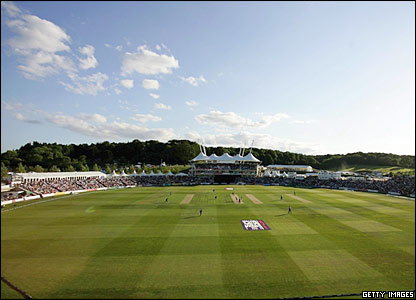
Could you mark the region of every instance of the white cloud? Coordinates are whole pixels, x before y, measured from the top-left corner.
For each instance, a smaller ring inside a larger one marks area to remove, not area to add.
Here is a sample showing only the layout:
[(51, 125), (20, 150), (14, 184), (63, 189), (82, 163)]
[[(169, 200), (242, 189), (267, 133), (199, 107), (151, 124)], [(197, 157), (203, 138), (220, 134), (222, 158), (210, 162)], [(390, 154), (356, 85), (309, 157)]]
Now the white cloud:
[(308, 124), (312, 123), (312, 121), (306, 120), (293, 120), (288, 123), (290, 124)]
[(160, 45), (156, 45), (155, 49), (156, 48), (159, 52), (161, 50), (161, 46)]
[(122, 75), (125, 76), (130, 74), (136, 72), (147, 75), (166, 74), (172, 73), (172, 69), (179, 68), (179, 64), (177, 60), (172, 56), (163, 55), (165, 54), (160, 55), (150, 50), (148, 50), (146, 46), (139, 46), (136, 53), (132, 53), (126, 52), (123, 58), (121, 70), (122, 70)]
[(152, 98), (157, 99), (161, 96), (156, 94), (150, 93), (149, 94)]
[(71, 41), (70, 37), (60, 27), (49, 21), (45, 20), (33, 15), (18, 15), (18, 18), (6, 21), (7, 26), (17, 34), (6, 42), (11, 46), (15, 53), (23, 58), (23, 64), (17, 67), (22, 71), (24, 76), (29, 79), (35, 79), (45, 77), (57, 73), (62, 70), (75, 72), (73, 61), (68, 57), (62, 55), (58, 55), (57, 52), (71, 52), (69, 45)]
[(170, 52), (170, 50), (167, 46), (162, 43), (161, 44), (161, 45), (163, 48), (169, 52)]
[(21, 103), (19, 102), (9, 103), (3, 100), (1, 102), (3, 105), (5, 110), (12, 110), (10, 111), (21, 110), (25, 108), (25, 106)]
[(108, 48), (112, 48), (111, 49), (113, 48), (118, 51), (121, 52), (123, 50), (123, 46), (122, 45), (112, 46), (111, 44), (105, 43), (104, 42), (104, 46)]
[(20, 113), (19, 112), (15, 114), (16, 119), (22, 121), (33, 124), (39, 124), (43, 122), (37, 120), (31, 119), (29, 119), (25, 117)]
[(210, 133), (201, 135), (197, 132), (192, 131), (185, 134), (184, 138), (194, 141), (201, 141), (206, 146), (218, 146), (220, 145), (226, 147), (241, 147), (242, 144), (247, 143), (249, 146), (254, 139), (254, 143), (253, 147), (258, 148), (270, 149), (282, 151), (286, 151), (298, 153), (302, 153), (315, 154), (319, 153), (319, 145), (293, 141), (294, 140), (281, 139), (269, 134), (259, 134), (247, 132), (224, 134), (212, 134)]
[(146, 89), (153, 89), (158, 90), (160, 86), (158, 81), (156, 80), (155, 80), (146, 79), (142, 81), (142, 87)]
[(87, 94), (96, 96), (98, 92), (106, 90), (102, 83), (109, 79), (107, 75), (100, 72), (82, 78), (76, 74), (72, 73), (68, 74), (68, 77), (73, 81), (74, 85), (66, 83), (59, 81), (64, 86), (66, 90), (74, 92), (82, 95)]
[(9, 1), (1, 1), (1, 6), (2, 10), (4, 10), (10, 17), (14, 17), (21, 13), (21, 10), (15, 6), (13, 2)]
[(15, 114), (16, 118), (16, 119), (20, 120), (24, 120), (25, 119), (21, 113), (17, 113)]
[(192, 110), (194, 110), (196, 106), (198, 106), (199, 103), (193, 100), (189, 101), (185, 101), (185, 104)]
[(8, 40), (9, 44), (14, 48), (22, 50), (38, 50), (48, 52), (70, 51), (70, 46), (66, 43), (70, 43), (70, 37), (60, 27), (49, 21), (45, 20), (33, 15), (23, 15), (18, 19), (6, 22), (7, 25), (13, 30), (18, 33), (18, 35)]
[(194, 107), (198, 105), (198, 102), (197, 102), (193, 100), (189, 101), (184, 102), (187, 103), (185, 104), (191, 107)]
[(155, 103), (154, 106), (156, 109), (171, 110), (171, 106), (161, 103)]
[(107, 121), (106, 117), (102, 115), (98, 114), (91, 114), (93, 115), (83, 113), (80, 115), (82, 120), (89, 121), (97, 122), (98, 123), (106, 123)]
[(233, 112), (226, 112), (226, 113), (219, 111), (210, 111), (210, 114), (201, 114), (196, 116), (195, 119), (201, 124), (205, 124), (215, 126), (234, 128), (242, 128), (246, 127), (259, 128), (263, 128), (269, 126), (271, 123), (276, 122), (289, 117), (288, 115), (283, 113), (279, 113), (274, 115), (268, 115), (262, 116), (261, 120), (257, 121), (252, 120), (241, 116)]
[(72, 61), (70, 58), (53, 53), (41, 51), (36, 52), (27, 52), (23, 54), (25, 62), (26, 63), (17, 67), (22, 72), (25, 78), (30, 79), (34, 79), (41, 78), (58, 73), (62, 70), (73, 72), (77, 71), (76, 70)]
[(79, 59), (80, 63), (80, 68), (85, 70), (86, 69), (94, 68), (98, 65), (98, 61), (96, 59), (94, 55), (95, 50), (93, 46), (89, 45), (85, 45), (87, 46), (81, 47), (79, 48), (79, 52), (87, 56), (87, 58), (83, 59)]
[(130, 118), (136, 121), (143, 123), (151, 121), (156, 122), (162, 120), (160, 117), (149, 114), (134, 114), (136, 115)]
[(153, 139), (162, 141), (166, 141), (177, 138), (172, 128), (148, 128), (124, 122), (110, 122), (95, 124), (91, 124), (81, 118), (59, 114), (47, 117), (48, 122), (69, 130), (75, 132), (85, 135), (105, 139), (113, 139), (118, 140), (124, 138), (146, 140)]
[(194, 86), (198, 86), (200, 82), (206, 82), (206, 80), (202, 75), (198, 78), (194, 77), (191, 76), (186, 78), (181, 76), (178, 78), (180, 78), (184, 81)]
[(122, 85), (127, 88), (130, 89), (134, 87), (134, 80), (131, 80), (125, 79), (120, 81), (121, 85)]
[(114, 92), (118, 95), (122, 93), (122, 91), (120, 89), (116, 88), (115, 87)]

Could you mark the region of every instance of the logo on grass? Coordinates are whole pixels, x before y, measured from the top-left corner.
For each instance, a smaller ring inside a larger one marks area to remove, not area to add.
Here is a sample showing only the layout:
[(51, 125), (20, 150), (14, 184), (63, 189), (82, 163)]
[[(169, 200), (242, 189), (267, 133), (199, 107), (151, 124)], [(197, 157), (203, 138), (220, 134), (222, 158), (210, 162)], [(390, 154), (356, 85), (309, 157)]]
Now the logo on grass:
[(271, 228), (262, 220), (241, 220), (242, 225), (245, 230), (271, 230)]

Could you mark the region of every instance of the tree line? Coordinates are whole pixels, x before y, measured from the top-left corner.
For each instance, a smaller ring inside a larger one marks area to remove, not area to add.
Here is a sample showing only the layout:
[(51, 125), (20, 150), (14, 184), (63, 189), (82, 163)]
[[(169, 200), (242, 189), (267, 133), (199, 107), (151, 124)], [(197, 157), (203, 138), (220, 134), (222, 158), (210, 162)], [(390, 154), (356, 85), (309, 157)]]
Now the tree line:
[[(72, 171), (113, 170), (123, 168), (130, 168), (139, 163), (143, 164), (160, 165), (163, 161), (168, 165), (185, 165), (201, 151), (198, 143), (186, 140), (170, 140), (166, 144), (155, 140), (141, 141), (136, 139), (130, 142), (118, 143), (105, 141), (100, 143), (84, 144), (77, 145), (73, 144), (66, 145), (54, 143), (40, 143), (36, 141), (27, 144), (16, 150), (10, 150), (1, 154), (2, 174), (4, 170), (19, 172)], [(307, 155), (291, 152), (267, 149), (252, 148), (253, 155), (262, 161), (262, 165), (266, 166), (272, 164), (288, 164), (309, 165), (316, 169), (338, 169), (353, 165), (382, 166), (395, 166), (415, 169), (415, 157), (408, 155), (398, 155), (387, 153), (364, 153), (360, 152), (345, 154)], [(228, 153), (233, 156), (239, 153), (240, 147), (206, 147), (207, 155)], [(249, 153), (247, 148), (245, 153)]]

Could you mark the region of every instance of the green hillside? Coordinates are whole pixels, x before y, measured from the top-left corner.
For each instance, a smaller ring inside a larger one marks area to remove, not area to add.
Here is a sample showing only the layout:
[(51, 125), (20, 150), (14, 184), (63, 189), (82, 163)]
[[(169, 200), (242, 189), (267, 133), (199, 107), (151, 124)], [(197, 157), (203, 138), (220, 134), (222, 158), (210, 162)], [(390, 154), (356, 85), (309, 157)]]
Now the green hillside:
[(395, 166), (397, 167), (387, 166), (382, 166), (360, 165), (354, 165), (344, 168), (331, 168), (328, 170), (335, 171), (342, 171), (359, 172), (357, 173), (364, 172), (381, 172), (385, 175), (393, 174), (396, 175), (402, 174), (411, 175), (415, 175), (415, 169), (413, 168), (406, 168)]

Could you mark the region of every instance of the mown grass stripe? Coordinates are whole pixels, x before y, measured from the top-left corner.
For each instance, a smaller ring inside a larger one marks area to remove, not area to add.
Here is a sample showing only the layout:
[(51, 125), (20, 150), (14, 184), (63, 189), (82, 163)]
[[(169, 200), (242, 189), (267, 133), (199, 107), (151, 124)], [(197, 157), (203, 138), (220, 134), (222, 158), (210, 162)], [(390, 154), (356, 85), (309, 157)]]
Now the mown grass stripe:
[(288, 196), (292, 198), (300, 201), (304, 203), (311, 203), (311, 201), (301, 198), (301, 197), (290, 194), (286, 194), (286, 196)]
[[(408, 219), (366, 209), (363, 202), (350, 203), (334, 199), (348, 197), (382, 205), (377, 199), (355, 197), (364, 193), (347, 193), (327, 190), (327, 197), (306, 189), (272, 186), (234, 186), (234, 193), (245, 197), (249, 194), (261, 200), (264, 205), (235, 205), (224, 186), (204, 186), (161, 188), (157, 187), (101, 192), (90, 196), (82, 195), (67, 201), (54, 201), (2, 214), (2, 252), (2, 274), (7, 270), (10, 278), (39, 298), (206, 298), (253, 298), (296, 297), (300, 295), (325, 295), (347, 293), (354, 289), (363, 290), (379, 286), (391, 290), (408, 290), (414, 288), (414, 228)], [(383, 276), (366, 276), (371, 272), (365, 269), (362, 276), (347, 276), (342, 280), (330, 280), (336, 268), (345, 271), (349, 264), (362, 269), (365, 264)], [(241, 225), (241, 219), (263, 219), (272, 229), (267, 231), (244, 231)], [(305, 263), (303, 257), (309, 253), (317, 253), (317, 257), (324, 257), (321, 268), (322, 276)], [(379, 231), (380, 226), (372, 227), (375, 223), (364, 223), (370, 220), (401, 229), (397, 231)], [(414, 203), (406, 206), (394, 203), (386, 203), (386, 207), (396, 207), (412, 214)], [(309, 278), (288, 253), (301, 253), (300, 263), (309, 273)], [(307, 204), (285, 196), (295, 190), (297, 196), (312, 201)], [(179, 205), (188, 194), (196, 194), (189, 205)], [(94, 212), (87, 214), (84, 210), (94, 206)], [(294, 214), (286, 214), (289, 204)], [(359, 226), (367, 232), (359, 231), (353, 226)], [(199, 216), (199, 209), (203, 209), (203, 216)], [(163, 201), (169, 196), (169, 204)], [(42, 285), (38, 283), (42, 273)], [(340, 252), (340, 260), (335, 259)], [(351, 222), (349, 227), (344, 222)]]
[(254, 195), (250, 194), (246, 194), (247, 197), (255, 204), (263, 204), (263, 202), (256, 198)]

